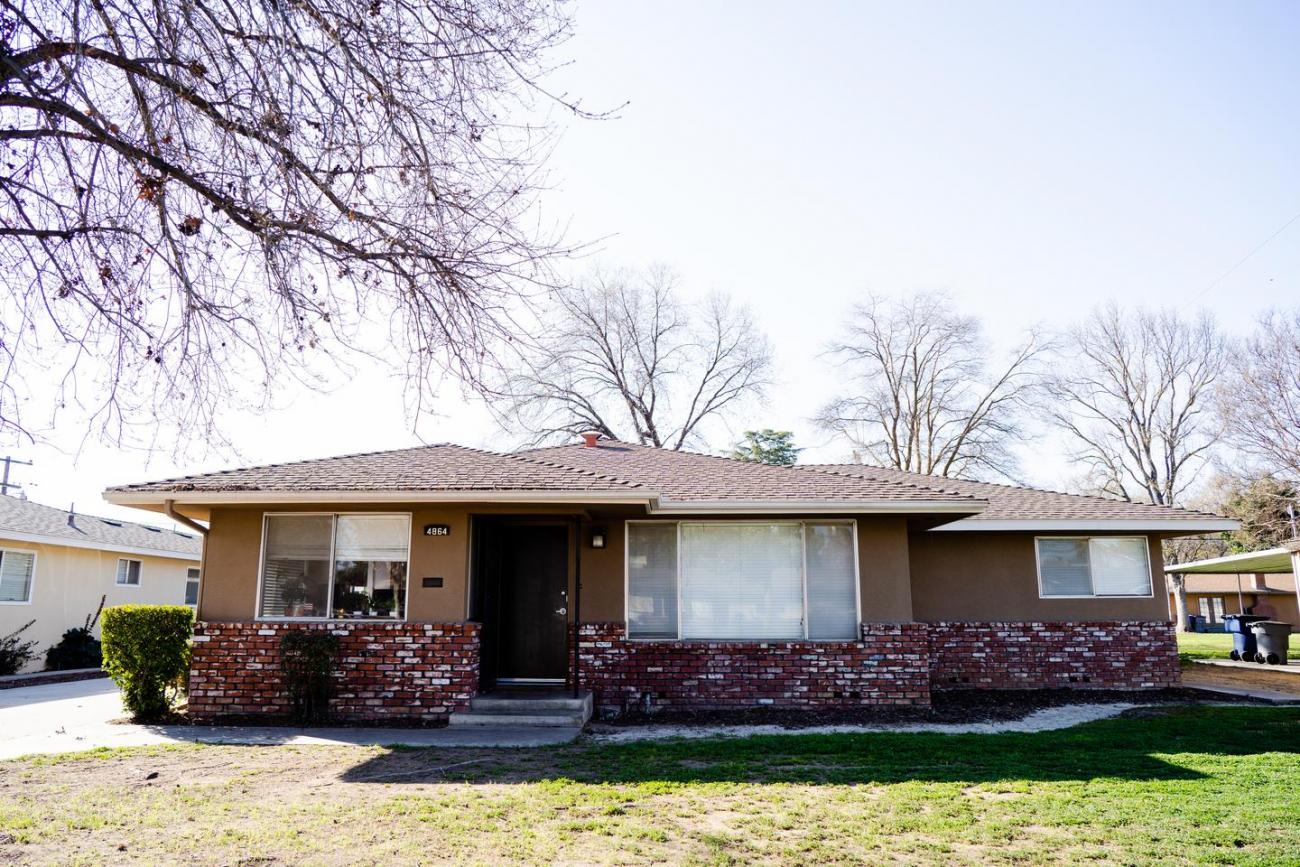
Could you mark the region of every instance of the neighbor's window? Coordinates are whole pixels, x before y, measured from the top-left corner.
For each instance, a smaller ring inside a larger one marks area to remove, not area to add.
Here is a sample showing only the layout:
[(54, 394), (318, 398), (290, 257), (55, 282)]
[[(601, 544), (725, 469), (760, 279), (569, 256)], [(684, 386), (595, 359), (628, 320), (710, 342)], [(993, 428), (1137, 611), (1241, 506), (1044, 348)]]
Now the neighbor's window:
[(405, 618), (410, 521), (407, 515), (266, 515), (260, 612), (262, 617), (327, 618)]
[(628, 524), (628, 632), (632, 638), (767, 639), (852, 639), (857, 637), (856, 571), (852, 524), (843, 523), (632, 522)]
[(200, 570), (196, 568), (188, 568), (184, 596), (184, 604), (197, 607), (199, 590)]
[(30, 603), (35, 559), (35, 554), (31, 552), (8, 550), (0, 550), (0, 603), (12, 603), (23, 604)]
[(1059, 537), (1037, 539), (1040, 592), (1043, 597), (1151, 596), (1151, 578), (1147, 541), (1144, 537)]
[(132, 559), (119, 559), (116, 576), (116, 584), (120, 586), (139, 586), (141, 577), (141, 561)]

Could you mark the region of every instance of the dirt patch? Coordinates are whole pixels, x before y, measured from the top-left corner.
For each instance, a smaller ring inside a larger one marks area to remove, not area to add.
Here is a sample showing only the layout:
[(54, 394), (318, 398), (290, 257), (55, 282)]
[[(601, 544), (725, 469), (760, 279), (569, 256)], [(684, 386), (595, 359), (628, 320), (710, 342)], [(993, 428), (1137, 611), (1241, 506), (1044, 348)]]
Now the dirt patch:
[(652, 725), (711, 726), (773, 725), (793, 729), (832, 725), (872, 725), (906, 723), (977, 723), (1021, 720), (1033, 712), (1048, 708), (1084, 704), (1180, 704), (1205, 702), (1205, 694), (1192, 689), (1172, 688), (1146, 691), (1068, 689), (1003, 691), (970, 689), (936, 692), (929, 708), (901, 707), (830, 708), (814, 710), (802, 710), (761, 707), (709, 710), (662, 710), (648, 714), (637, 711), (599, 722), (603, 726), (619, 727)]

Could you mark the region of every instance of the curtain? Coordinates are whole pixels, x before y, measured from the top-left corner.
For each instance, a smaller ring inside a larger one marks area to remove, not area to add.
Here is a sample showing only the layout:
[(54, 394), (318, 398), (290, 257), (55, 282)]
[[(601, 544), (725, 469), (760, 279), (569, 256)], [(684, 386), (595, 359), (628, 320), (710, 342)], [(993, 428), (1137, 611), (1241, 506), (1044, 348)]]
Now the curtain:
[(681, 528), (681, 633), (683, 638), (741, 639), (797, 639), (803, 637), (802, 538), (799, 524), (722, 524), (682, 523)]
[(1066, 538), (1062, 539), (1039, 539), (1038, 544), (1041, 590), (1043, 596), (1091, 596), (1093, 592), (1089, 571), (1089, 540), (1085, 538)]
[(9, 602), (30, 602), (31, 582), (35, 555), (28, 553), (3, 550), (0, 554), (0, 601)]
[(1151, 579), (1146, 540), (1134, 538), (1102, 538), (1090, 539), (1090, 556), (1093, 592), (1099, 596), (1145, 596), (1151, 593)]
[(854, 561), (853, 527), (846, 524), (806, 524), (805, 529), (805, 547), (807, 608), (808, 612), (808, 639), (857, 639), (859, 628), (856, 600), (856, 571)]
[(678, 633), (677, 602), (677, 525), (673, 523), (629, 523), (628, 529), (628, 631), (631, 638), (676, 638)]

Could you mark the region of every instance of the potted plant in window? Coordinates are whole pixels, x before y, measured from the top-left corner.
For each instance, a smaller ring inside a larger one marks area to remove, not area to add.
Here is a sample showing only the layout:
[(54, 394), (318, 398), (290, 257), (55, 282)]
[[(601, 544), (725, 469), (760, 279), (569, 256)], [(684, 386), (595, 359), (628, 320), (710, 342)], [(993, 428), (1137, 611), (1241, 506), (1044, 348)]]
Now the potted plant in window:
[(363, 617), (372, 605), (369, 596), (363, 592), (352, 590), (347, 590), (336, 595), (335, 604), (337, 617)]
[(392, 613), (394, 605), (392, 597), (376, 595), (371, 601), (371, 615), (378, 617), (390, 617)]
[(286, 615), (292, 617), (308, 616), (310, 606), (307, 604), (308, 592), (305, 579), (300, 576), (285, 580), (281, 594)]

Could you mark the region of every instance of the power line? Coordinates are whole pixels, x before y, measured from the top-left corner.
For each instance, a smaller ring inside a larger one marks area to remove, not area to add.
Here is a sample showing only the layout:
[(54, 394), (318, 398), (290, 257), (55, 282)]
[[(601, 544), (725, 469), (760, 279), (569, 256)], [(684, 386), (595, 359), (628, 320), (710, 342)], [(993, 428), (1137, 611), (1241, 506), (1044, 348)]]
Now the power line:
[(1188, 303), (1194, 302), (1213, 289), (1266, 246), (1284, 232), (1292, 225), (1300, 220), (1300, 212), (1298, 212), (1277, 230), (1243, 257), (1191, 299)]

